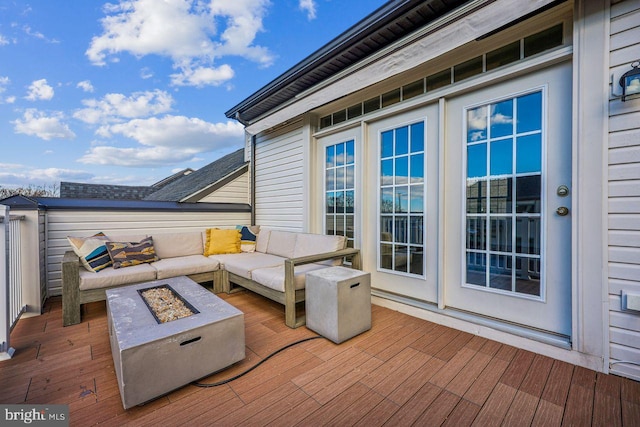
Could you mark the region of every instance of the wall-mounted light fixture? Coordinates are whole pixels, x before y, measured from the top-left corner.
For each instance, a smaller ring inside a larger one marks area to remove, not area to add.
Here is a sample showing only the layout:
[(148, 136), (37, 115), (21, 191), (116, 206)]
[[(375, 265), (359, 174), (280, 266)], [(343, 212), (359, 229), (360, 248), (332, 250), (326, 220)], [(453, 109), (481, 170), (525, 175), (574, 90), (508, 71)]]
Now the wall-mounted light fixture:
[(636, 61), (631, 64), (632, 69), (628, 71), (620, 77), (619, 83), (622, 88), (622, 95), (621, 100), (624, 102), (627, 98), (631, 97), (635, 97), (640, 95), (640, 61)]

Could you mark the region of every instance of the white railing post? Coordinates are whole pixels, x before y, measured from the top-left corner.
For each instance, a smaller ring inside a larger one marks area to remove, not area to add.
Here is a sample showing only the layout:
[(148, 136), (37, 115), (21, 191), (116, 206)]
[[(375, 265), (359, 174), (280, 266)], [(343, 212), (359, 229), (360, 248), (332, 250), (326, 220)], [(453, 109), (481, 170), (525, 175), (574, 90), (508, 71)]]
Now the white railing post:
[(10, 347), (9, 343), (11, 326), (13, 320), (10, 312), (11, 292), (9, 267), (10, 269), (9, 252), (10, 214), (9, 206), (0, 205), (0, 360), (10, 359), (14, 353), (14, 349)]

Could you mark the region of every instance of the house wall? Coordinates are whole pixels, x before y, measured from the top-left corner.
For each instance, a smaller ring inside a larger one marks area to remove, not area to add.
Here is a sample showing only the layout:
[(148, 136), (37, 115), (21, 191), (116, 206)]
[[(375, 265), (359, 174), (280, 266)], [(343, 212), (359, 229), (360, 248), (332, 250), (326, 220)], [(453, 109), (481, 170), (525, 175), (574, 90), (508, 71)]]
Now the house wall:
[(610, 317), (609, 339), (610, 372), (640, 380), (640, 311), (623, 311), (621, 305), (621, 291), (640, 294), (640, 99), (629, 100), (623, 103), (615, 94), (621, 90), (618, 82), (621, 75), (631, 69), (630, 64), (640, 59), (640, 1), (628, 1), (613, 2), (611, 8), (609, 73), (613, 76), (612, 93), (609, 104), (608, 192), (609, 196), (608, 247), (609, 251), (608, 278)]
[(101, 231), (108, 235), (148, 235), (186, 231), (202, 231), (208, 228), (216, 227), (223, 228), (232, 228), (239, 224), (247, 224), (250, 220), (250, 212), (186, 212), (114, 211), (89, 211), (53, 210), (47, 212), (46, 235), (46, 258), (46, 267), (47, 289), (49, 296), (61, 295), (61, 263), (64, 253), (71, 249), (66, 236), (89, 236)]
[(223, 203), (250, 203), (249, 196), (249, 173), (247, 172), (198, 201), (199, 202), (210, 202), (214, 203), (218, 202)]
[(304, 181), (305, 173), (304, 153), (305, 149), (303, 120), (298, 120), (293, 123), (273, 131), (259, 134), (256, 141), (255, 150), (255, 219), (256, 225), (264, 225), (274, 228), (295, 231), (304, 231), (305, 223), (304, 215), (305, 185)]

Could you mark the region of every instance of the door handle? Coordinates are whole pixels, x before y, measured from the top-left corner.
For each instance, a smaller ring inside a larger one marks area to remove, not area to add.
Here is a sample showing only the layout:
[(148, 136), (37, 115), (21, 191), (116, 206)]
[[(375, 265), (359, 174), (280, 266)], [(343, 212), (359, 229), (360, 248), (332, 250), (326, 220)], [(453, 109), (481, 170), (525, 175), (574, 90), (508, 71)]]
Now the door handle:
[(560, 216), (565, 216), (569, 214), (569, 209), (566, 207), (562, 206), (557, 208), (556, 213)]

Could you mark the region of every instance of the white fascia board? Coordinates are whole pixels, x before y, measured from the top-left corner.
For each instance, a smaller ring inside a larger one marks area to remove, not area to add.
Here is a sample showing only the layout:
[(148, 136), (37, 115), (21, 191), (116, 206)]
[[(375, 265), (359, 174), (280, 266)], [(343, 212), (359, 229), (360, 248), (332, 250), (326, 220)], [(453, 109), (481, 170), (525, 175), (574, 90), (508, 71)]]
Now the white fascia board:
[(254, 135), (335, 100), (425, 63), (536, 10), (540, 9), (555, 0), (481, 0), (472, 2), (426, 26), (414, 34), (395, 43), (379, 52), (299, 95), (274, 112), (265, 115), (245, 128), (247, 132)]

